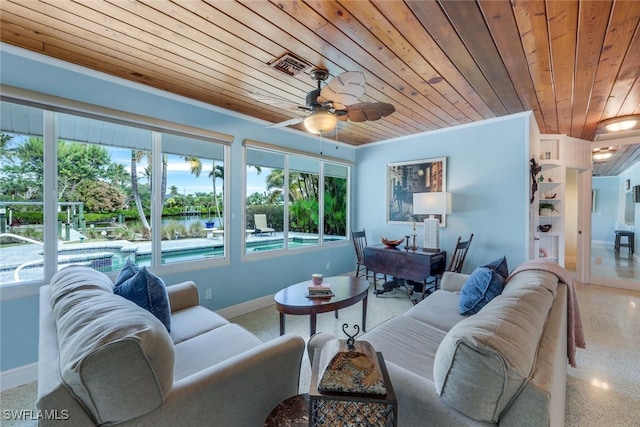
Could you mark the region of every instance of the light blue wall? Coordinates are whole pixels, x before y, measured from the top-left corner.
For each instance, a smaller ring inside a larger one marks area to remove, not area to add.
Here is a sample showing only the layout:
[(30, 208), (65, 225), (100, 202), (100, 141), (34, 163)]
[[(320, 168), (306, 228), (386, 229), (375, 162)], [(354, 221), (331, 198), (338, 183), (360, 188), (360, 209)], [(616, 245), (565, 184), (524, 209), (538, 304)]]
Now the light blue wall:
[[(495, 119), (437, 131), (388, 143), (383, 143), (358, 149), (356, 160), (355, 200), (357, 208), (355, 223), (357, 229), (365, 228), (369, 243), (379, 242), (381, 237), (398, 238), (412, 233), (412, 224), (391, 224), (386, 222), (386, 168), (388, 163), (447, 157), (447, 191), (452, 192), (452, 214), (447, 216), (446, 227), (440, 229), (440, 247), (450, 253), (453, 249), (458, 236), (467, 238), (471, 232), (474, 236), (465, 264), (463, 272), (470, 272), (479, 265), (505, 255), (511, 269), (528, 258), (528, 208), (529, 176), (528, 172), (529, 134), (529, 114), (524, 113), (505, 118)], [(419, 243), (422, 239), (422, 224), (417, 230)]]
[[(241, 262), (241, 242), (244, 237), (244, 227), (242, 223), (242, 180), (245, 172), (242, 162), (242, 140), (251, 139), (317, 154), (321, 149), (320, 140), (297, 133), (279, 129), (265, 129), (264, 124), (223, 113), (217, 108), (200, 103), (191, 102), (115, 78), (104, 78), (99, 74), (2, 44), (0, 55), (0, 76), (2, 84), (66, 98), (233, 135), (230, 163), (230, 183), (225, 183), (231, 192), (230, 219), (230, 264), (219, 268), (194, 270), (185, 273), (162, 275), (168, 285), (191, 279), (199, 285), (203, 305), (214, 310), (235, 305), (274, 293), (285, 286), (307, 279), (311, 272), (322, 272), (326, 275), (334, 275), (354, 270), (355, 262), (353, 247), (349, 244), (313, 252), (293, 252), (274, 258)], [(0, 372), (37, 362), (38, 312), (38, 296), (25, 297), (0, 302), (1, 335), (0, 340)], [(355, 149), (325, 142), (321, 147), (333, 157), (351, 161), (355, 161)], [(213, 287), (213, 299), (204, 301), (204, 289)], [(330, 269), (325, 268), (330, 262)]]
[(593, 242), (613, 244), (615, 227), (618, 216), (619, 201), (620, 193), (620, 177), (592, 177), (592, 189), (596, 191), (596, 199), (595, 212), (592, 212), (592, 233), (591, 238)]

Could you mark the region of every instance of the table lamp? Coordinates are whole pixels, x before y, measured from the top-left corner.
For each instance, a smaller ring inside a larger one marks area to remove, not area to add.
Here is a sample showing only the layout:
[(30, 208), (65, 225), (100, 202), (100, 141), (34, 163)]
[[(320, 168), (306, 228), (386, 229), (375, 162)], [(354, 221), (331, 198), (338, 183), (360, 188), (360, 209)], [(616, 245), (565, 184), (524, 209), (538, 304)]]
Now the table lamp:
[(451, 213), (451, 193), (445, 192), (425, 192), (423, 193), (413, 193), (413, 214), (416, 215), (426, 214), (430, 216), (424, 219), (424, 250), (439, 250), (439, 233), (440, 221), (434, 215), (443, 215)]

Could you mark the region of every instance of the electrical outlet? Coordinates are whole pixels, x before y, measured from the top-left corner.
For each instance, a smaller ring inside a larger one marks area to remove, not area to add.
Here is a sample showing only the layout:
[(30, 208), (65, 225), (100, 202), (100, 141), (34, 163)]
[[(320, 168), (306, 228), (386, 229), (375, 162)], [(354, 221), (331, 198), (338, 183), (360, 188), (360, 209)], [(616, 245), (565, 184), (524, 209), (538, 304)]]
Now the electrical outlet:
[(209, 288), (205, 290), (205, 300), (213, 299), (212, 298), (212, 288)]
[(326, 270), (330, 270), (330, 262), (327, 262), (326, 265)]

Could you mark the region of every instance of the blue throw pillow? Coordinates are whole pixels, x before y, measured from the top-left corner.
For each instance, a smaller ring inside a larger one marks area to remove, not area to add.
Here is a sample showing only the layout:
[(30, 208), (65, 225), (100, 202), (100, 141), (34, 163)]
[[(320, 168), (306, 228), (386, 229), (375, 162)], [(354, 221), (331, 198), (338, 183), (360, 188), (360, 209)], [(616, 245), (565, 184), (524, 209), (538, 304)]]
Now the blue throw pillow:
[(487, 267), (495, 271), (499, 274), (506, 279), (509, 275), (509, 270), (507, 264), (506, 257), (502, 257), (486, 264), (480, 267)]
[(467, 280), (461, 289), (459, 303), (459, 310), (461, 315), (470, 315), (475, 314), (490, 301), (502, 292), (505, 282), (505, 278), (494, 270), (488, 267), (478, 267)]
[(123, 297), (135, 303), (139, 306), (149, 311), (163, 323), (170, 333), (171, 323), (171, 311), (167, 292), (165, 284), (162, 279), (147, 270), (146, 267), (142, 267), (132, 276), (118, 285), (114, 287), (114, 293)]
[(124, 282), (132, 277), (139, 271), (139, 267), (135, 263), (128, 258), (125, 264), (120, 271), (114, 283), (114, 287), (120, 286)]

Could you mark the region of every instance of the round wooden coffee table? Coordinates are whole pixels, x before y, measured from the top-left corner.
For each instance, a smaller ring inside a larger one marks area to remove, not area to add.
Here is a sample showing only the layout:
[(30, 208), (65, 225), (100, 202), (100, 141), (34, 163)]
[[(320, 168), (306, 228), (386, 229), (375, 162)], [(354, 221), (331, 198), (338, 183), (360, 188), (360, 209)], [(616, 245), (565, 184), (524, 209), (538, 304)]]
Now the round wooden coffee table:
[(324, 277), (324, 283), (329, 284), (334, 295), (329, 298), (307, 298), (307, 289), (312, 284), (311, 280), (292, 285), (278, 292), (274, 298), (280, 318), (280, 335), (285, 334), (285, 315), (310, 315), (310, 335), (316, 334), (316, 314), (321, 313), (335, 311), (337, 316), (337, 310), (351, 306), (362, 300), (362, 330), (366, 331), (366, 314), (369, 283), (364, 277), (340, 276)]

